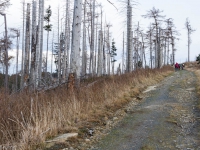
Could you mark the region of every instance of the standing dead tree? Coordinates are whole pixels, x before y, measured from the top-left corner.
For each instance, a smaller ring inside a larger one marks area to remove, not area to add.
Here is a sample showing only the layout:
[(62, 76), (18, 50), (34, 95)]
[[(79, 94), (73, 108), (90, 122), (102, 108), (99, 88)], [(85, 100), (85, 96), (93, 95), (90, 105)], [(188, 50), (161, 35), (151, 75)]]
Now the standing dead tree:
[(71, 56), (70, 69), (71, 69), (70, 73), (75, 75), (76, 81), (76, 83), (77, 87), (79, 85), (80, 73), (80, 51), (79, 53), (80, 45), (81, 28), (82, 16), (82, 0), (75, 0), (74, 3), (74, 9), (73, 18), (72, 33), (72, 37), (71, 52)]
[(128, 0), (127, 5), (127, 52), (126, 67), (127, 67), (126, 70), (127, 72), (131, 72), (133, 68), (133, 38), (132, 23), (132, 7), (130, 3), (130, 0)]
[(25, 38), (26, 36), (25, 41), (25, 55), (24, 70), (24, 84), (27, 85), (29, 81), (29, 66), (30, 50), (30, 5), (31, 4), (27, 3), (27, 7), (26, 22), (26, 34)]
[(8, 7), (10, 4), (10, 0), (2, 0), (4, 1), (0, 1), (0, 16), (1, 14), (4, 18), (5, 28), (5, 55), (6, 65), (5, 63), (6, 67), (5, 80), (5, 93), (9, 92), (8, 91), (8, 48), (7, 33), (7, 25), (6, 14), (2, 12), (6, 9), (4, 8)]
[(91, 23), (91, 31), (90, 46), (90, 58), (89, 73), (93, 75), (94, 75), (94, 61), (95, 63), (94, 58), (94, 42), (95, 38), (94, 40), (95, 34), (94, 35), (95, 31), (94, 29), (95, 21), (95, 0), (92, 0), (90, 4), (90, 13), (91, 19), (90, 17), (91, 21), (90, 19)]
[(25, 26), (25, 0), (23, 0), (22, 6), (23, 10), (22, 14), (23, 12), (23, 22), (22, 37), (22, 51), (21, 66), (21, 77), (20, 84), (20, 88), (23, 89), (24, 85), (24, 57), (25, 59), (24, 54), (24, 40)]
[(155, 25), (156, 33), (156, 42), (155, 40), (156, 44), (155, 42), (156, 46), (156, 54), (155, 52), (156, 56), (155, 55), (156, 62), (156, 67), (159, 68), (161, 67), (161, 54), (160, 45), (159, 28), (160, 28), (159, 26), (159, 22), (163, 21), (160, 19), (163, 19), (165, 16), (160, 15), (160, 13), (164, 12), (159, 10), (160, 9), (155, 9), (154, 6), (151, 10), (147, 11), (147, 14), (145, 15), (141, 15), (145, 18), (153, 18), (154, 20), (154, 24), (152, 25)]
[(167, 63), (168, 65), (168, 61), (170, 57), (169, 54), (169, 46), (171, 43), (172, 48), (171, 49), (171, 64), (175, 64), (175, 49), (176, 51), (175, 46), (175, 40), (178, 40), (177, 36), (179, 35), (178, 31), (177, 31), (173, 22), (173, 19), (170, 18), (165, 21), (167, 24), (167, 26), (165, 30), (164, 30), (166, 38), (168, 39), (168, 46), (167, 59)]
[(66, 81), (69, 73), (68, 69), (69, 67), (69, 53), (70, 49), (69, 51), (70, 47), (70, 0), (66, 0), (66, 9), (65, 24), (65, 39), (64, 58), (63, 72), (63, 76), (62, 77), (64, 81)]
[(107, 24), (106, 27), (107, 29), (105, 37), (106, 35), (106, 41), (107, 55), (107, 74), (110, 75), (110, 61), (111, 57), (110, 46), (110, 27), (112, 27), (112, 25), (111, 24)]
[(190, 62), (190, 50), (191, 38), (191, 34), (196, 30), (192, 29), (190, 22), (188, 18), (186, 18), (185, 26), (187, 31), (188, 41), (188, 46), (187, 44), (188, 48), (188, 62)]
[(152, 48), (153, 44), (153, 29), (151, 25), (151, 23), (148, 32), (147, 30), (146, 37), (147, 43), (149, 46), (150, 54), (149, 52), (150, 56), (149, 55), (150, 58), (150, 67), (152, 70), (153, 66), (153, 52)]
[(9, 92), (8, 91), (8, 40), (7, 31), (7, 27), (6, 14), (2, 13), (0, 13), (3, 17), (4, 15), (5, 29), (5, 47), (4, 45), (5, 49), (5, 64), (6, 68), (5, 75), (5, 93)]
[(11, 31), (12, 32), (16, 35), (12, 36), (15, 38), (16, 37), (17, 38), (16, 45), (17, 49), (16, 47), (16, 81), (15, 85), (16, 83), (15, 88), (16, 92), (18, 88), (18, 62), (19, 48), (19, 44), (20, 30), (13, 28), (10, 29)]
[(36, 22), (36, 1), (33, 1), (32, 6), (32, 31), (31, 46), (31, 62), (30, 77), (30, 82), (32, 83), (33, 87), (34, 88), (35, 88), (36, 80), (36, 53), (37, 37), (36, 39), (37, 35)]
[(86, 5), (86, 0), (84, 2), (84, 11), (83, 26), (83, 33), (82, 48), (82, 64), (81, 75), (83, 78), (86, 74), (86, 70), (87, 66), (86, 61), (87, 63), (87, 52), (86, 37), (86, 14), (87, 10)]

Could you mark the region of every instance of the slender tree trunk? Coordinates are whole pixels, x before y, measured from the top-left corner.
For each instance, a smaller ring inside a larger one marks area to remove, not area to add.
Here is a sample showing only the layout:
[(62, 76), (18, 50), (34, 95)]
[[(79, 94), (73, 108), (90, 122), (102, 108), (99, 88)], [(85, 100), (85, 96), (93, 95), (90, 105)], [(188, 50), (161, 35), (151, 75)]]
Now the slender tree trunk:
[(69, 74), (70, 60), (70, 41), (71, 43), (70, 39), (71, 35), (71, 30), (70, 32), (71, 28), (71, 24), (70, 21), (71, 23), (70, 18), (70, 0), (68, 0), (68, 6), (67, 8), (68, 14), (67, 20), (68, 22), (67, 21), (68, 25), (67, 40), (67, 64), (66, 68), (67, 67), (66, 74), (67, 78)]
[(41, 16), (40, 21), (40, 34), (41, 32), (40, 37), (40, 48), (39, 46), (40, 50), (40, 52), (39, 55), (40, 53), (39, 58), (39, 82), (42, 78), (42, 64), (43, 50), (43, 25), (44, 19), (43, 21), (44, 15), (44, 0), (40, 0), (41, 2), (41, 14), (40, 18)]
[(168, 36), (168, 41), (167, 45), (168, 43), (167, 47), (168, 45), (167, 56), (167, 65), (169, 65), (169, 50), (170, 40)]
[(73, 23), (72, 38), (71, 55), (71, 61), (70, 65), (72, 75), (73, 74), (75, 74), (76, 81), (76, 85), (79, 86), (80, 78), (80, 51), (79, 53), (80, 45), (81, 26), (82, 12), (82, 0), (74, 0), (74, 6)]
[(25, 56), (24, 71), (24, 76), (25, 74), (24, 78), (24, 81), (25, 85), (28, 85), (29, 79), (30, 78), (29, 75), (29, 67), (30, 51), (30, 5), (28, 2), (27, 7), (26, 22), (26, 33), (25, 48)]
[(161, 33), (160, 29), (161, 30), (159, 27), (158, 31), (158, 35), (157, 39), (158, 37), (157, 42), (157, 53), (158, 59), (157, 60), (158, 66), (156, 67), (161, 68), (161, 55), (160, 42), (160, 31)]
[(94, 63), (93, 71), (95, 75), (97, 74), (97, 70), (98, 66), (97, 62), (98, 60), (97, 59), (98, 55), (97, 57), (98, 51), (98, 30), (97, 32), (98, 28), (98, 17), (96, 23), (96, 28), (93, 30), (95, 30), (95, 34), (94, 38), (95, 40), (94, 39), (95, 43), (94, 47), (95, 45), (94, 50), (94, 58), (93, 65)]
[(20, 32), (21, 31), (17, 30), (17, 44), (16, 42), (17, 46), (16, 59), (16, 85), (15, 89), (17, 92), (18, 88), (18, 63), (19, 49), (19, 40)]
[(123, 43), (122, 56), (122, 75), (124, 72), (124, 31), (123, 33)]
[(151, 70), (153, 68), (152, 59), (153, 55), (152, 57), (152, 30), (150, 25), (150, 58)]
[(190, 62), (190, 36), (189, 32), (190, 32), (188, 28), (188, 62)]
[(36, 34), (36, 1), (33, 1), (32, 12), (32, 39), (31, 54), (31, 66), (30, 77), (31, 75), (30, 80), (30, 82), (33, 84), (33, 88), (35, 88), (36, 84), (36, 79), (35, 81), (36, 75), (36, 44), (37, 46), (36, 36), (37, 32)]
[(48, 76), (47, 72), (48, 74), (48, 68), (47, 70), (48, 64), (48, 51), (49, 37), (49, 31), (47, 31), (47, 46), (46, 55), (46, 59), (45, 63), (46, 61), (45, 68), (45, 78), (46, 80)]
[(103, 59), (101, 58), (103, 58), (102, 43), (102, 32), (100, 29), (99, 34), (98, 38), (99, 36), (98, 40), (98, 64), (97, 75), (98, 77), (102, 75), (103, 66), (102, 63), (103, 65), (102, 61)]
[[(114, 75), (114, 66), (115, 62), (113, 60), (112, 65), (112, 75)], [(114, 58), (113, 57), (113, 59), (114, 59)]]
[(84, 2), (84, 13), (83, 28), (83, 34), (82, 49), (82, 67), (81, 74), (83, 78), (86, 74), (87, 60), (87, 54), (86, 39), (86, 0)]
[(133, 37), (132, 24), (132, 8), (130, 4), (128, 4), (127, 9), (127, 70), (126, 68), (127, 72), (132, 72), (133, 64), (133, 58), (132, 43), (133, 45), (132, 41)]
[(40, 41), (41, 37), (41, 29), (42, 31), (41, 26), (41, 16), (42, 10), (41, 1), (43, 0), (39, 0), (38, 16), (38, 23), (36, 33), (36, 39), (37, 37), (36, 42), (37, 40), (36, 49), (36, 87), (40, 86), (39, 85), (40, 69), (39, 71), (40, 65), (40, 51), (41, 39)]
[(66, 79), (67, 74), (68, 62), (67, 57), (68, 53), (67, 55), (68, 51), (68, 47), (69, 33), (68, 25), (69, 11), (69, 0), (66, 0), (66, 10), (65, 25), (65, 43), (64, 56), (64, 60), (63, 73), (63, 77), (62, 77), (65, 82), (67, 78)]
[(102, 74), (105, 75), (106, 73), (106, 54), (105, 50), (106, 38), (106, 28), (104, 25), (104, 31), (103, 44), (102, 42), (103, 46), (102, 48), (103, 54), (103, 59), (102, 57), (103, 61), (102, 64), (103, 62), (102, 66), (103, 64), (103, 69)]
[(164, 43), (165, 41), (164, 46), (164, 65), (166, 65), (166, 57), (167, 59), (166, 52), (166, 48), (167, 44), (166, 46), (167, 42), (167, 38), (165, 36), (165, 40)]
[(53, 31), (52, 42), (52, 50), (51, 54), (52, 52), (51, 59), (51, 77), (53, 72), (52, 70), (53, 64), (53, 55), (54, 51), (53, 53), (54, 47), (53, 49), (54, 37), (54, 33)]
[(9, 91), (8, 86), (8, 44), (7, 29), (7, 25), (6, 14), (1, 14), (4, 16), (5, 30), (5, 94), (6, 96)]
[(107, 25), (108, 29), (107, 34), (107, 74), (110, 75), (110, 60), (111, 62), (110, 57), (111, 59), (110, 55), (111, 57), (110, 46), (110, 29), (109, 31), (110, 25)]
[(158, 67), (157, 64), (157, 57), (158, 59), (157, 54), (157, 42), (155, 38), (155, 42), (153, 43), (155, 43), (155, 47), (154, 54), (155, 55), (154, 62), (154, 67), (157, 68)]
[[(145, 50), (144, 41), (142, 33), (141, 32), (142, 40), (142, 65), (144, 60), (144, 68), (146, 67), (146, 61)], [(143, 58), (144, 56), (144, 59)]]
[(174, 43), (174, 37), (172, 37), (172, 64), (175, 64), (175, 56)]
[(94, 61), (95, 63), (94, 56), (95, 58), (94, 53), (94, 48), (95, 34), (94, 35), (95, 31), (95, 27), (94, 29), (95, 25), (95, 0), (93, 0), (93, 6), (92, 17), (91, 32), (91, 43), (92, 57), (92, 74), (94, 77), (95, 73), (95, 64)]
[(23, 22), (22, 37), (22, 53), (21, 68), (21, 77), (20, 84), (20, 88), (23, 89), (24, 85), (24, 58), (25, 60), (24, 53), (25, 49), (24, 48), (24, 40), (25, 26), (25, 20), (24, 22), (25, 18), (25, 1), (23, 1)]
[(58, 75), (58, 80), (59, 84), (61, 80), (61, 48), (60, 37), (59, 39), (60, 35), (60, 31), (59, 30), (60, 26), (59, 22), (60, 18), (59, 13), (59, 6), (58, 9), (58, 36), (57, 34), (58, 38), (58, 71), (57, 69), (58, 73), (57, 71)]

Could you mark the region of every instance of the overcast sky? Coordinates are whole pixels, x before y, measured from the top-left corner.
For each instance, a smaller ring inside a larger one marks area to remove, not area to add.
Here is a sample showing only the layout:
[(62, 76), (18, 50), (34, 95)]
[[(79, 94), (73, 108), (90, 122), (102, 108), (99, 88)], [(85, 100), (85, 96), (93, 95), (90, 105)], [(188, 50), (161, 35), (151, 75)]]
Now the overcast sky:
[[(134, 26), (140, 23), (142, 29), (146, 32), (147, 28), (153, 20), (151, 19), (145, 19), (141, 17), (141, 16), (146, 14), (148, 10), (152, 9), (154, 7), (158, 9), (163, 11), (162, 15), (164, 15), (168, 18), (172, 18), (176, 27), (180, 34), (179, 38), (180, 40), (176, 42), (176, 48), (177, 50), (175, 56), (175, 60), (178, 62), (183, 62), (187, 60), (187, 34), (184, 23), (185, 25), (186, 18), (189, 18), (192, 28), (196, 30), (191, 36), (192, 40), (191, 47), (190, 60), (195, 60), (196, 56), (200, 53), (199, 46), (200, 48), (200, 37), (199, 39), (200, 32), (200, 28), (199, 30), (200, 24), (200, 10), (199, 8), (200, 4), (200, 0), (164, 0), (166, 1), (160, 0), (138, 0), (136, 5), (134, 6), (133, 13), (133, 22)], [(103, 5), (104, 17), (102, 18), (112, 25), (111, 30), (111, 35), (115, 40), (118, 53), (117, 59), (119, 64), (122, 50), (122, 38), (123, 32), (126, 32), (126, 12), (121, 10), (125, 6), (121, 1), (123, 0), (109, 0), (114, 3), (115, 7), (110, 4), (107, 0), (97, 0), (97, 3)], [(8, 8), (6, 12), (7, 14), (8, 28), (14, 27), (17, 28), (22, 29), (22, 5), (21, 0), (11, 0), (12, 5)], [(45, 0), (45, 9), (51, 4), (53, 11), (52, 21), (57, 21), (57, 10), (59, 4), (61, 19), (65, 11), (64, 10), (65, 0)], [(2, 36), (4, 27), (3, 22), (3, 17), (0, 17), (0, 36)], [(57, 26), (54, 22), (54, 29), (55, 31)], [(26, 0), (26, 2), (33, 2), (30, 0)], [(44, 40), (44, 44), (46, 44), (45, 39)], [(15, 53), (14, 51), (10, 53)], [(61, 20), (64, 21), (64, 19)]]

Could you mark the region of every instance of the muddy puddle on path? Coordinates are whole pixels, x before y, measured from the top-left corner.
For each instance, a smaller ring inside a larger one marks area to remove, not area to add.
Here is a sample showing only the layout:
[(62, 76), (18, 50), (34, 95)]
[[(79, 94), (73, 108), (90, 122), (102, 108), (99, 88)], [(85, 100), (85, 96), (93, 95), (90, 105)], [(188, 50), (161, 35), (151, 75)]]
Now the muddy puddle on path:
[(183, 150), (200, 150), (200, 115), (199, 111), (196, 107), (198, 100), (197, 96), (195, 93), (195, 84), (196, 80), (194, 74), (185, 70), (176, 72), (171, 76), (166, 78), (165, 80), (152, 90), (142, 93), (144, 94), (144, 98), (141, 103), (133, 107), (131, 113), (125, 118), (114, 128), (110, 132), (107, 136), (103, 137), (101, 141), (96, 145), (94, 146), (93, 150), (174, 150), (178, 149)]

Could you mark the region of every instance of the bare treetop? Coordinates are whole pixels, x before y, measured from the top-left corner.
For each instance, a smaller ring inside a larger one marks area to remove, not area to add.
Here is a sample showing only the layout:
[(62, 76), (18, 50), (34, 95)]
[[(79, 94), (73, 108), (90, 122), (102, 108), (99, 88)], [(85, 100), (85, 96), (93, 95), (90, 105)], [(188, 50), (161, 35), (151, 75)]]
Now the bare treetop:
[(196, 29), (192, 29), (190, 22), (188, 18), (186, 18), (185, 26), (187, 31), (188, 41), (188, 63), (190, 60), (190, 45), (192, 41), (191, 39), (191, 35), (195, 30)]
[(5, 11), (5, 7), (6, 9), (10, 4), (11, 6), (10, 1), (11, 0), (0, 0), (0, 14), (1, 14)]
[(196, 30), (192, 28), (190, 22), (188, 18), (186, 18), (185, 26), (189, 33), (190, 34), (196, 31)]
[(161, 15), (160, 14), (164, 11), (160, 11), (160, 10), (155, 8), (154, 6), (151, 10), (147, 11), (147, 14), (146, 15), (142, 15), (142, 17), (147, 18), (154, 18), (156, 25), (158, 21), (162, 21), (159, 19), (165, 18), (165, 16)]

